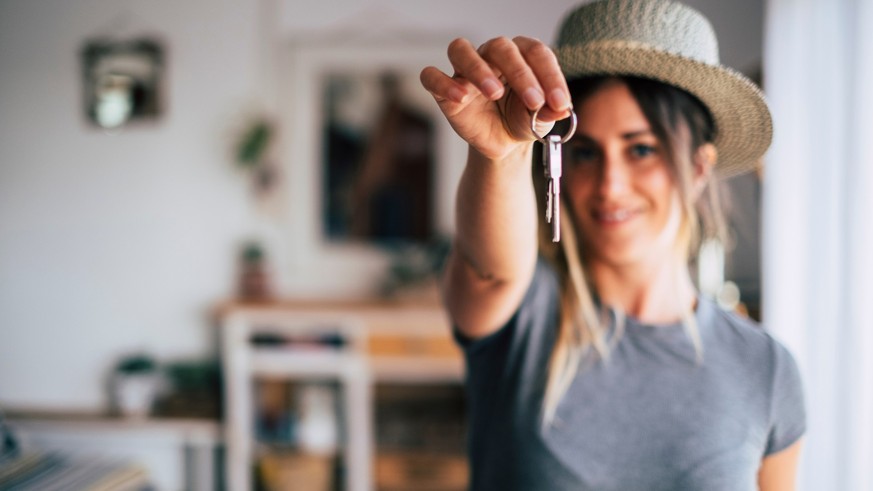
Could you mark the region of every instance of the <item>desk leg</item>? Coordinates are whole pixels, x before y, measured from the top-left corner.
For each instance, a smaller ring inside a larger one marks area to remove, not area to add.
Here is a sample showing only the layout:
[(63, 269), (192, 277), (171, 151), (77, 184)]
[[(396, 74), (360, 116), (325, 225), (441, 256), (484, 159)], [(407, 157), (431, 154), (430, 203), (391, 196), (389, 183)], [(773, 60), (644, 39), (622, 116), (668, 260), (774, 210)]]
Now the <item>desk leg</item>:
[(347, 375), (345, 387), (348, 398), (345, 405), (345, 417), (348, 424), (348, 440), (345, 452), (348, 464), (345, 489), (349, 491), (371, 491), (373, 487), (373, 446), (372, 393), (372, 386), (365, 362), (361, 359), (356, 361)]
[(186, 473), (187, 489), (191, 491), (217, 491), (216, 474), (215, 462), (216, 458), (215, 447), (208, 445), (189, 444), (185, 449), (186, 463)]
[(252, 487), (251, 467), (252, 463), (252, 439), (251, 432), (253, 405), (253, 394), (250, 370), (250, 357), (247, 349), (241, 349), (248, 344), (248, 328), (243, 320), (234, 317), (229, 320), (224, 333), (224, 376), (226, 381), (224, 398), (226, 411), (225, 430), (226, 457), (225, 462), (226, 485), (229, 491), (249, 491)]

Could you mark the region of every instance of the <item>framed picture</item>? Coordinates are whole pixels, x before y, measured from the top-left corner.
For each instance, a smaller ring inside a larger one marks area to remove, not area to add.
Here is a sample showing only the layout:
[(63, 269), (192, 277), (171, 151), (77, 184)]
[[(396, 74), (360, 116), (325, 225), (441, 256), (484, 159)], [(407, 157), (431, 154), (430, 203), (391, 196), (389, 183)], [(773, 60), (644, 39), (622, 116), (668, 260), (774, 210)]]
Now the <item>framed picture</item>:
[(118, 128), (132, 121), (154, 119), (161, 115), (163, 99), (162, 77), (164, 70), (165, 56), (162, 44), (154, 39), (143, 38), (126, 41), (119, 41), (102, 39), (87, 41), (81, 52), (83, 75), (84, 101), (84, 111), (88, 121), (96, 126), (106, 129)]
[(423, 42), (419, 39), (394, 39), (389, 34), (375, 39), (335, 41), (336, 37), (292, 43), (282, 64), (280, 119), (283, 133), (282, 159), (286, 161), (289, 258), (292, 281), (324, 281), (323, 275), (314, 272), (342, 269), (343, 284), (325, 288), (335, 293), (357, 282), (373, 283), (373, 276), (383, 273), (397, 248), (423, 246), (452, 234), (454, 226), (454, 194), (466, 157), (466, 147), (449, 126), (431, 95), (420, 86), (419, 73), (428, 64), (447, 70), (446, 47), (452, 36)]
[(409, 95), (416, 81), (399, 69), (388, 67), (381, 72), (359, 71), (340, 71), (324, 74), (321, 98), (321, 112), (323, 119), (321, 130), (321, 225), (325, 238), (330, 241), (365, 241), (381, 244), (412, 242), (423, 243), (434, 239), (435, 122), (431, 113), (418, 107)]

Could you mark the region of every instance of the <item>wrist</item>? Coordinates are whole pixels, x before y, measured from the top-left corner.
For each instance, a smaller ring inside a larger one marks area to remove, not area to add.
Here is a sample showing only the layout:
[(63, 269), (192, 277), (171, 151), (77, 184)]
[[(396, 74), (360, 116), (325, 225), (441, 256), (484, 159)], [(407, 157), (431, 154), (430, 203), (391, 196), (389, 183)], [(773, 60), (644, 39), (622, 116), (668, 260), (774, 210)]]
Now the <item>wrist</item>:
[(507, 149), (504, 153), (496, 155), (488, 155), (471, 146), (469, 147), (468, 158), (468, 164), (480, 167), (491, 167), (505, 169), (510, 168), (527, 169), (531, 165), (533, 142), (520, 142)]

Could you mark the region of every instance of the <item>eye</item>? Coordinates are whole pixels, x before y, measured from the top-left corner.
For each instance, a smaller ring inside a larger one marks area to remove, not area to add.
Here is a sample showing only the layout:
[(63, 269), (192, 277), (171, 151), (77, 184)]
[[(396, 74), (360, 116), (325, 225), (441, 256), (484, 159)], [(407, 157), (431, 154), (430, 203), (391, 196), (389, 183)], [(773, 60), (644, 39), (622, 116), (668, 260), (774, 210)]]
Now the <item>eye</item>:
[(565, 145), (565, 158), (571, 163), (578, 164), (595, 162), (598, 157), (598, 152), (596, 148), (592, 146), (583, 144)]
[(651, 145), (639, 143), (631, 146), (630, 151), (631, 155), (637, 158), (642, 158), (650, 156), (656, 153), (656, 146)]

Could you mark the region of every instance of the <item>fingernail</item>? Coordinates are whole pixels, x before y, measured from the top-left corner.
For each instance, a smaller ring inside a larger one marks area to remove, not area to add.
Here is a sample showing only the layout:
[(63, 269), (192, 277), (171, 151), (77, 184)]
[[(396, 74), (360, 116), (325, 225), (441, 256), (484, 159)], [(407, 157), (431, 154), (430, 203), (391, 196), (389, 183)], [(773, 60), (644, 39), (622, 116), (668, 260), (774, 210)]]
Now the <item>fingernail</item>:
[(525, 90), (522, 95), (523, 100), (526, 106), (530, 109), (537, 109), (543, 105), (545, 101), (542, 92), (532, 87)]
[(448, 95), (449, 99), (453, 101), (458, 103), (462, 102), (465, 96), (465, 92), (455, 87), (451, 87), (448, 91)]
[(496, 79), (487, 79), (482, 82), (482, 88), (486, 96), (490, 98), (494, 98), (498, 97), (502, 95), (503, 87)]
[(570, 104), (563, 90), (559, 89), (555, 89), (549, 93), (549, 102), (553, 109), (557, 110), (568, 109), (570, 108)]

